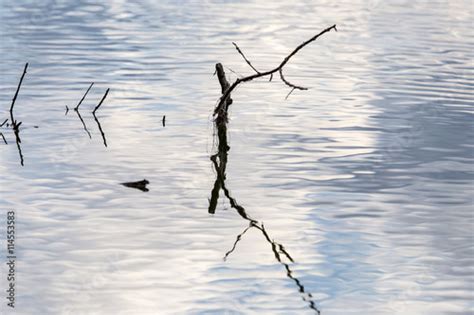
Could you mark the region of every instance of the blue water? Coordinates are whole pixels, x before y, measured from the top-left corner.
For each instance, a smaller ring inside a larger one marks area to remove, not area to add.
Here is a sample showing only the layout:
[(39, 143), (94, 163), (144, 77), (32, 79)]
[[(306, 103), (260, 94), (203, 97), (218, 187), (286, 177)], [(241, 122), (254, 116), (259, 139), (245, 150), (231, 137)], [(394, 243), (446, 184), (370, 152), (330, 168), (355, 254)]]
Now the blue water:
[[(1, 56), (0, 122), (9, 117), (9, 107), (25, 62), (30, 64), (15, 106), (15, 119), (22, 122), (20, 133), (25, 166), (21, 166), (13, 131), (5, 126), (0, 129), (9, 145), (0, 140), (1, 292), (6, 288), (5, 241), (6, 211), (16, 210), (16, 307), (13, 313), (1, 296), (0, 312), (7, 314), (315, 314), (317, 309), (323, 314), (473, 314), (474, 310), (473, 123), (474, 54), (473, 5), (471, 1), (250, 1), (70, 1), (0, 1)], [(214, 64), (222, 61), (230, 80), (253, 73), (232, 46), (236, 41), (259, 71), (275, 67), (297, 45), (334, 23), (339, 31), (327, 33), (296, 55), (285, 68), (286, 79), (311, 89), (293, 92), (276, 78), (270, 84), (266, 78), (241, 85), (233, 94), (228, 131), (229, 150), (225, 186), (250, 217), (263, 224), (271, 241), (284, 246), (294, 262), (280, 252), (282, 263), (276, 258), (271, 244), (260, 230), (251, 227), (224, 262), (223, 258), (249, 224), (231, 205), (222, 191), (214, 215), (207, 213), (216, 174), (210, 157), (217, 149), (211, 114), (221, 91), (214, 73)], [(96, 114), (106, 137), (107, 148), (91, 112), (109, 87), (111, 91)], [(150, 182), (147, 193), (118, 184), (146, 178)], [(79, 108), (90, 138), (73, 109), (92, 81), (96, 82)]]

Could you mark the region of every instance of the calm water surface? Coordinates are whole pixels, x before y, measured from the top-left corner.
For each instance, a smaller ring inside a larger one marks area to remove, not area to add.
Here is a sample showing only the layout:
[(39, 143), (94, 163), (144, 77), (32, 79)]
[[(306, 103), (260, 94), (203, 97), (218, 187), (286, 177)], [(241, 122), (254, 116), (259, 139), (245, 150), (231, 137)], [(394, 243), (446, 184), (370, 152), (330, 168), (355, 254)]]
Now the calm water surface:
[[(314, 314), (318, 308), (322, 314), (470, 314), (474, 312), (473, 159), (474, 14), (472, 1), (246, 1), (104, 1), (0, 1), (1, 54), (0, 121), (8, 117), (9, 105), (25, 62), (31, 63), (15, 107), (15, 118), (23, 122), (20, 133), (25, 166), (21, 166), (11, 129), (1, 128), (9, 145), (0, 144), (1, 230), (5, 231), (6, 210), (16, 210), (17, 246), (16, 314)], [(223, 62), (231, 79), (251, 72), (230, 43), (236, 41), (259, 70), (270, 69), (301, 42), (334, 23), (340, 31), (328, 33), (303, 50), (285, 68), (287, 78), (312, 89), (295, 92), (285, 101), (289, 89), (277, 80), (262, 80), (240, 86), (235, 93), (228, 130), (229, 146), (225, 185), (234, 201), (245, 208), (247, 214), (264, 225), (268, 238), (257, 228), (249, 229), (226, 260), (222, 259), (249, 224), (231, 205), (222, 190), (214, 215), (207, 213), (216, 175), (210, 156), (215, 153), (216, 143), (211, 116), (220, 91), (214, 72), (214, 63)], [(65, 105), (73, 109), (91, 82), (96, 82), (80, 108), (90, 139), (74, 111), (65, 116)], [(97, 114), (108, 143), (106, 148), (91, 112), (108, 87), (111, 91)], [(150, 181), (147, 194), (118, 184), (145, 178)], [(6, 267), (2, 258), (1, 292), (6, 288)], [(277, 243), (285, 247), (294, 264), (280, 250)], [(2, 295), (0, 311), (9, 314)], [(166, 128), (160, 123), (166, 114)]]

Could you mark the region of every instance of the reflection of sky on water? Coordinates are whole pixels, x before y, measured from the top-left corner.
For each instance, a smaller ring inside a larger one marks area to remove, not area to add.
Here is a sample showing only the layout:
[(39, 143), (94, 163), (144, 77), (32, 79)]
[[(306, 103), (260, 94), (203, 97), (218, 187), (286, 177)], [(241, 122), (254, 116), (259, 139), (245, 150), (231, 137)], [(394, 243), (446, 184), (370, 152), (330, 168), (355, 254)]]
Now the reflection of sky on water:
[[(23, 124), (22, 136), (26, 167), (19, 168), (15, 146), (1, 146), (1, 208), (13, 207), (18, 213), (18, 300), (21, 313), (61, 314), (96, 313), (112, 314), (191, 313), (302, 313), (309, 310), (260, 234), (249, 230), (227, 262), (221, 260), (246, 224), (227, 203), (220, 203), (214, 217), (206, 214), (214, 177), (209, 157), (213, 150), (212, 124), (208, 121), (219, 90), (212, 69), (217, 60), (238, 73), (250, 73), (230, 43), (236, 41), (259, 70), (276, 65), (289, 50), (324, 27), (337, 23), (339, 32), (328, 34), (301, 52), (284, 72), (292, 81), (313, 88), (284, 99), (288, 91), (281, 83), (254, 82), (240, 87), (234, 95), (229, 132), (230, 149), (226, 185), (252, 216), (264, 222), (271, 236), (286, 247), (295, 258), (294, 271), (325, 314), (395, 313), (465, 314), (472, 309), (472, 197), (472, 111), (472, 6), (467, 2), (382, 2), (310, 3), (200, 2), (166, 3), (114, 1), (106, 5), (81, 2), (50, 1), (43, 3), (1, 4), (2, 61), (1, 65), (0, 114), (4, 116), (25, 60), (31, 63), (15, 112)], [(89, 139), (75, 115), (64, 116), (65, 105), (73, 108), (91, 82), (96, 82), (80, 110), (93, 136)], [(108, 87), (112, 90), (98, 113), (109, 146), (105, 149), (90, 112)], [(148, 194), (122, 187), (118, 183), (146, 178), (150, 181)], [(162, 116), (167, 115), (167, 127), (161, 125)]]

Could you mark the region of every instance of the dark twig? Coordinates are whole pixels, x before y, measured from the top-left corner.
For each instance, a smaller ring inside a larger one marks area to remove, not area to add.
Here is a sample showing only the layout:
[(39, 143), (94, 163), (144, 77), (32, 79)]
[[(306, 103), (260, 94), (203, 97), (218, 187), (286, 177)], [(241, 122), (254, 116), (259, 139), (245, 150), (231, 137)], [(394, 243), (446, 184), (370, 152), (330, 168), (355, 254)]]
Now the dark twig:
[(285, 78), (282, 71), (284, 69), (280, 69), (279, 72), (281, 80), (288, 86), (292, 88), (292, 89), (307, 90), (308, 90), (308, 88), (300, 86), (295, 85), (285, 79)]
[(166, 121), (166, 116), (164, 115), (162, 119), (162, 126), (165, 127)]
[(26, 63), (21, 77), (12, 101), (10, 109), (10, 114), (11, 122), (15, 128), (16, 122), (13, 117), (13, 109), (17, 98), (19, 93), (22, 82), (26, 73), (27, 73), (28, 63)]
[(248, 65), (258, 74), (260, 74), (260, 73), (251, 63), (246, 57), (244, 54), (235, 42), (232, 42), (232, 43), (235, 47), (238, 52), (243, 58)]
[(110, 89), (107, 89), (104, 95), (97, 106), (94, 109), (92, 113), (95, 120), (97, 124), (103, 140), (104, 146), (107, 147), (107, 144), (105, 134), (102, 129), (101, 125), (98, 119), (95, 114), (96, 112), (102, 104), (105, 99), (107, 96)]
[(79, 102), (74, 109), (76, 111), (78, 111), (79, 107), (82, 103), (85, 98), (90, 90), (94, 84), (94, 82), (92, 82)]
[(69, 111), (69, 108), (66, 104), (65, 108), (66, 106), (65, 117), (67, 115)]
[(227, 109), (226, 102), (231, 93), (239, 84), (253, 80), (260, 77), (269, 76), (273, 74), (283, 68), (293, 56), (297, 53), (304, 47), (310, 43), (314, 41), (322, 35), (332, 30), (333, 28), (337, 32), (336, 25), (327, 28), (304, 42), (298, 46), (287, 56), (283, 60), (276, 68), (263, 72), (261, 72), (241, 78), (237, 78), (222, 95), (219, 100), (218, 104), (214, 111), (214, 115), (217, 115), (217, 118), (222, 118), (220, 119), (225, 121), (226, 117), (227, 119), (226, 113)]
[(107, 96), (109, 92), (110, 89), (108, 88), (105, 93), (104, 95), (98, 104), (94, 109), (92, 113), (95, 114), (95, 113), (99, 108), (100, 107)]
[(24, 165), (24, 160), (23, 155), (21, 149), (21, 139), (19, 135), (20, 130), (19, 128), (22, 123), (22, 122), (17, 123), (17, 122), (14, 118), (13, 112), (14, 106), (20, 90), (21, 86), (21, 85), (26, 74), (27, 73), (28, 63), (26, 63), (21, 77), (12, 101), (10, 109), (10, 118), (12, 129), (13, 129), (20, 158), (20, 162), (23, 167)]
[(0, 127), (3, 127), (8, 121), (8, 117), (7, 120), (6, 118), (4, 122), (0, 124)]

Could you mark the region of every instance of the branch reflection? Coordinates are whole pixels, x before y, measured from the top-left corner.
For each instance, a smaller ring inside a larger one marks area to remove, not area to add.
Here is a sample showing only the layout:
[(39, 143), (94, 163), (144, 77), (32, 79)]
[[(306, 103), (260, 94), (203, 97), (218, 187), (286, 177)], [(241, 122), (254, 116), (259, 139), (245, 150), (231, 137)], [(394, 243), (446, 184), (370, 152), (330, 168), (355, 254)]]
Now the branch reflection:
[(208, 213), (215, 214), (220, 194), (220, 190), (222, 189), (232, 208), (236, 210), (239, 215), (245, 220), (249, 222), (249, 224), (242, 233), (237, 236), (231, 249), (224, 255), (224, 261), (236, 250), (238, 244), (244, 235), (252, 228), (259, 230), (270, 245), (275, 259), (285, 268), (287, 277), (294, 282), (302, 298), (316, 314), (320, 314), (320, 310), (317, 307), (310, 292), (307, 292), (300, 280), (296, 277), (290, 267), (290, 263), (294, 263), (294, 260), (282, 244), (272, 240), (263, 223), (256, 220), (250, 217), (243, 206), (239, 205), (235, 198), (232, 197), (225, 183), (226, 177), (226, 169), (228, 158), (228, 153), (230, 149), (227, 140), (227, 126), (225, 121), (218, 121), (215, 125), (217, 130), (218, 146), (217, 153), (210, 157), (216, 173), (216, 177), (209, 201)]

